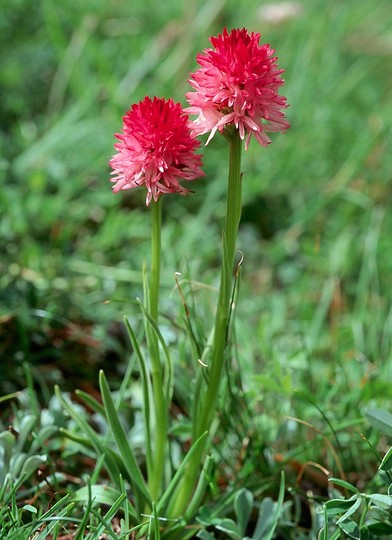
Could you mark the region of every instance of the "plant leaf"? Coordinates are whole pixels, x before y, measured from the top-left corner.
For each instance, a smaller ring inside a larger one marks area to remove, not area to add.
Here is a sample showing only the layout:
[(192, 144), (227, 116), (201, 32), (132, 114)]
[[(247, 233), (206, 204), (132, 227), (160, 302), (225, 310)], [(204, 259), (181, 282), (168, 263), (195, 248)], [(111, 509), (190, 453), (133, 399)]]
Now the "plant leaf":
[(133, 350), (137, 358), (140, 369), (142, 385), (143, 406), (144, 426), (146, 445), (146, 461), (148, 474), (150, 474), (152, 470), (152, 461), (151, 438), (151, 428), (150, 397), (152, 392), (149, 378), (146, 363), (139, 345), (138, 340), (129, 320), (125, 316), (124, 321)]
[(392, 446), (385, 455), (381, 462), (380, 467), (379, 465), (379, 470), (387, 471), (391, 469), (392, 469)]
[(344, 522), (349, 521), (348, 518), (357, 511), (362, 502), (362, 499), (359, 495), (358, 497), (354, 502), (350, 508), (338, 519), (336, 523), (339, 525)]
[(160, 343), (165, 356), (166, 366), (163, 379), (164, 395), (168, 405), (171, 401), (174, 387), (173, 370), (173, 364), (170, 356), (170, 352), (165, 340), (161, 333), (157, 324), (155, 320), (151, 316), (148, 312), (146, 308), (141, 301), (138, 301), (138, 304), (144, 316), (147, 320)]
[(386, 411), (374, 408), (372, 409), (366, 409), (365, 413), (371, 425), (375, 428), (388, 436), (392, 436), (392, 414)]
[(91, 498), (97, 503), (112, 506), (116, 501), (121, 494), (119, 490), (113, 487), (107, 485), (103, 485), (97, 484), (98, 485), (85, 486), (77, 490), (72, 497), (72, 501), (84, 502), (84, 503), (88, 502), (89, 498), (89, 493), (91, 493)]
[(18, 397), (20, 394), (20, 392), (13, 392), (15, 393), (11, 393), (7, 395), (5, 395), (0, 397), (0, 403), (1, 403), (8, 400)]
[(348, 482), (339, 478), (335, 478), (331, 477), (332, 478), (328, 478), (328, 482), (330, 482), (343, 488), (353, 492), (355, 493), (359, 493), (359, 490), (354, 486)]
[(339, 526), (348, 537), (356, 540), (360, 540), (361, 536), (360, 531), (358, 526), (354, 521), (348, 520), (341, 523), (339, 523)]
[(259, 537), (260, 540), (270, 540), (272, 539), (280, 517), (283, 505), (285, 489), (285, 478), (283, 470), (281, 476), (280, 488), (277, 503), (274, 505), (275, 509), (275, 513), (273, 517), (272, 522), (269, 529), (267, 533), (264, 538)]
[(392, 496), (388, 495), (380, 494), (372, 494), (367, 497), (375, 504), (375, 505), (383, 509), (387, 510), (391, 508), (392, 506)]
[(103, 371), (101, 369), (99, 376), (99, 382), (107, 421), (111, 429), (125, 467), (130, 476), (130, 480), (135, 490), (135, 496), (138, 493), (142, 495), (146, 502), (151, 503), (151, 496), (133, 452), (130, 446), (124, 429), (120, 422), (117, 411), (113, 402), (109, 386)]
[(348, 499), (332, 499), (328, 501), (325, 502), (325, 506), (327, 510), (328, 516), (332, 516), (334, 515), (343, 513), (348, 511), (352, 506), (355, 502), (355, 500), (350, 500), (352, 499), (346, 500)]
[(216, 540), (216, 537), (204, 529), (202, 529), (196, 534), (196, 538), (199, 538), (203, 540)]
[(89, 407), (94, 411), (99, 414), (104, 418), (105, 418), (105, 412), (103, 407), (97, 400), (87, 393), (81, 390), (76, 390), (75, 393), (78, 397), (82, 399), (88, 407)]
[(200, 504), (205, 492), (207, 485), (211, 480), (211, 474), (212, 470), (213, 462), (211, 455), (207, 455), (195, 490), (189, 503), (186, 511), (184, 515), (185, 519), (188, 523), (196, 513), (200, 507)]
[(253, 508), (254, 501), (253, 494), (247, 489), (243, 488), (236, 493), (234, 500), (234, 510), (236, 514), (238, 526), (243, 537), (245, 534), (248, 521)]
[(198, 451), (199, 447), (207, 436), (208, 432), (206, 431), (196, 440), (187, 453), (185, 457), (169, 484), (165, 491), (162, 495), (157, 505), (157, 513), (162, 514), (165, 507), (171, 498), (175, 499), (176, 495), (175, 490), (183, 475), (188, 462), (191, 461), (195, 453)]
[(274, 502), (270, 497), (265, 497), (262, 502), (260, 506), (258, 519), (252, 539), (257, 540), (263, 540), (266, 534), (270, 527), (273, 518), (273, 514)]
[(215, 528), (221, 531), (226, 533), (231, 539), (236, 540), (242, 540), (242, 535), (240, 530), (236, 523), (232, 520), (227, 518), (223, 518), (219, 523), (215, 525)]
[(31, 456), (27, 458), (23, 465), (20, 475), (24, 482), (28, 478), (38, 469), (40, 465), (46, 462), (48, 458), (47, 455), (34, 455), (36, 456)]

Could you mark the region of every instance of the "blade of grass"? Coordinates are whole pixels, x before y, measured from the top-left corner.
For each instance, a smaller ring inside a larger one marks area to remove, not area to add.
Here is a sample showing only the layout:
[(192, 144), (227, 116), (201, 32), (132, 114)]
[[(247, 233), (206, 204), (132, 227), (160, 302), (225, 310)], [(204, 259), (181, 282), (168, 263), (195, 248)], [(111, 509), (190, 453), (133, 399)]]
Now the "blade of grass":
[(176, 497), (175, 490), (180, 481), (183, 476), (186, 469), (188, 463), (191, 462), (195, 455), (197, 455), (200, 447), (204, 445), (205, 438), (208, 436), (208, 432), (206, 431), (197, 439), (191, 447), (172, 479), (159, 501), (157, 505), (157, 509), (158, 513), (163, 513), (168, 503), (172, 503)]
[(91, 485), (90, 481), (88, 479), (87, 482), (87, 505), (85, 506), (84, 513), (82, 520), (74, 540), (80, 540), (84, 537), (84, 533), (86, 529), (89, 519), (92, 506)]
[(150, 380), (148, 376), (147, 366), (143, 355), (141, 351), (137, 337), (127, 317), (125, 317), (124, 321), (131, 343), (134, 353), (137, 358), (140, 370), (142, 383), (143, 407), (144, 424), (146, 451), (146, 464), (148, 477), (152, 472), (152, 459), (151, 436), (151, 418), (150, 405), (151, 387)]
[(210, 481), (213, 463), (213, 459), (211, 455), (207, 455), (205, 461), (204, 465), (202, 469), (201, 474), (194, 493), (190, 501), (187, 509), (184, 515), (185, 522), (189, 522), (196, 513), (200, 507), (201, 501), (204, 495), (207, 486)]
[(160, 540), (161, 537), (160, 532), (159, 525), (157, 509), (156, 504), (153, 500), (152, 506), (153, 520), (154, 540)]
[(110, 389), (103, 371), (101, 369), (99, 376), (99, 382), (107, 420), (112, 432), (125, 466), (130, 476), (130, 480), (135, 492), (135, 497), (137, 501), (137, 507), (140, 511), (142, 507), (142, 497), (146, 503), (151, 504), (151, 497), (147, 486), (133, 452), (130, 446), (124, 429), (120, 422), (117, 411), (114, 405), (111, 394)]
[(105, 411), (103, 406), (94, 398), (89, 394), (81, 390), (77, 389), (75, 392), (76, 395), (84, 401), (86, 405), (92, 409), (92, 410), (100, 415), (104, 418), (105, 418)]
[(118, 537), (114, 533), (110, 524), (110, 522), (114, 517), (126, 499), (126, 494), (122, 493), (117, 500), (105, 515), (106, 516), (102, 516), (99, 512), (93, 508), (92, 513), (96, 516), (100, 523), (94, 532), (94, 537), (91, 538), (97, 538), (105, 532), (107, 532), (114, 540), (118, 540)]
[(20, 392), (14, 392), (0, 397), (0, 403), (16, 398), (20, 395)]

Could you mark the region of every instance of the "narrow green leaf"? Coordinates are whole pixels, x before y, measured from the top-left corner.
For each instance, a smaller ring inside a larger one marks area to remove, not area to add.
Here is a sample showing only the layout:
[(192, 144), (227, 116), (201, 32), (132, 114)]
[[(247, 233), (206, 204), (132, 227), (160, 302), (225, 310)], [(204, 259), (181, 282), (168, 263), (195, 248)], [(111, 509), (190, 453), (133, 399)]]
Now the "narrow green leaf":
[(392, 469), (392, 446), (385, 455), (379, 467), (379, 470), (388, 471)]
[(114, 540), (118, 540), (118, 536), (114, 532), (111, 526), (111, 521), (119, 510), (123, 503), (126, 498), (126, 494), (121, 494), (117, 500), (105, 515), (103, 516), (96, 510), (92, 507), (91, 512), (99, 519), (100, 523), (95, 532), (95, 538), (97, 538), (105, 532)]
[[(98, 526), (96, 531), (97, 539), (104, 531), (108, 524), (109, 526), (107, 533), (111, 529), (110, 524), (111, 521), (115, 516), (123, 504), (126, 499), (126, 494), (122, 493), (117, 500), (108, 511), (103, 518), (101, 522), (100, 526)], [(101, 517), (98, 511), (95, 515), (99, 515)], [(117, 536), (114, 537), (118, 540)]]
[(60, 434), (69, 439), (87, 448), (92, 449), (94, 448), (94, 445), (92, 444), (91, 440), (87, 438), (87, 437), (66, 429), (64, 428), (59, 428), (59, 430)]
[(10, 400), (19, 396), (20, 394), (20, 392), (14, 392), (0, 397), (0, 403), (4, 402), (5, 401)]
[(203, 497), (207, 486), (211, 479), (212, 468), (213, 464), (213, 460), (211, 455), (207, 455), (195, 490), (189, 503), (186, 511), (184, 515), (185, 522), (189, 522), (199, 509), (201, 501)]
[(143, 304), (139, 299), (138, 304), (143, 314), (148, 321), (153, 330), (157, 337), (164, 353), (166, 364), (166, 369), (164, 373), (164, 380), (163, 384), (165, 389), (165, 395), (166, 403), (169, 404), (171, 400), (173, 391), (174, 384), (173, 375), (173, 367), (169, 349), (163, 337), (155, 320), (151, 316)]
[(137, 461), (129, 444), (126, 434), (122, 425), (119, 420), (118, 413), (115, 407), (107, 381), (103, 371), (101, 369), (99, 376), (99, 382), (105, 410), (107, 422), (110, 426), (124, 464), (128, 472), (135, 491), (135, 495), (141, 494), (147, 503), (151, 504), (151, 497)]
[[(50, 532), (57, 526), (58, 522), (62, 520), (69, 512), (74, 505), (74, 503), (70, 503), (63, 509), (52, 513), (46, 517), (42, 516), (41, 517), (35, 530), (40, 529), (38, 536), (34, 536), (34, 540), (46, 540), (50, 536)], [(42, 524), (48, 521), (48, 523), (42, 530)]]
[[(95, 464), (94, 469), (91, 474), (90, 480), (90, 484), (93, 485), (97, 484), (99, 479), (101, 478), (101, 473), (102, 469), (105, 465), (105, 455), (100, 455), (102, 456), (98, 456), (98, 458)], [(120, 468), (122, 467), (122, 464), (120, 460), (120, 456), (114, 452), (110, 454), (113, 456), (113, 459), (117, 460)], [(119, 478), (119, 483), (121, 487), (122, 474), (123, 473), (120, 473)]]
[[(326, 414), (320, 407), (314, 399), (314, 398), (304, 391), (299, 389), (294, 390), (294, 394), (298, 397), (308, 402), (314, 407), (318, 410), (322, 417), (329, 427), (335, 438), (337, 446), (341, 451), (341, 446), (337, 432)], [(330, 304), (328, 301), (328, 307)]]
[[(68, 494), (58, 501), (45, 512), (40, 518), (40, 522), (43, 522), (51, 517), (55, 515), (60, 511), (61, 507), (65, 505), (70, 498), (70, 494)], [(74, 502), (67, 503), (69, 507), (74, 506)]]
[(84, 533), (88, 523), (92, 506), (92, 488), (89, 480), (85, 489), (87, 496), (84, 500), (88, 499), (87, 500), (87, 504), (84, 510), (84, 514), (80, 526), (79, 526), (74, 540), (80, 540), (84, 537)]
[(152, 505), (153, 521), (154, 536), (154, 540), (160, 540), (161, 536), (160, 534), (159, 523), (159, 517), (157, 512), (156, 503), (153, 501)]
[(161, 514), (165, 509), (167, 504), (171, 499), (175, 500), (176, 496), (175, 489), (180, 481), (184, 473), (185, 469), (187, 465), (192, 459), (194, 455), (198, 450), (200, 446), (204, 443), (204, 439), (208, 436), (208, 432), (205, 432), (198, 438), (187, 453), (185, 457), (169, 484), (165, 491), (161, 497), (157, 505), (157, 511)]
[(95, 412), (105, 418), (105, 412), (103, 406), (95, 399), (92, 396), (85, 392), (81, 390), (77, 390), (76, 389), (75, 394), (83, 400), (88, 407), (89, 407)]
[[(102, 454), (98, 452), (98, 457), (96, 465), (95, 470), (91, 478), (92, 483), (96, 483), (93, 479), (94, 475), (98, 475), (101, 468), (104, 463), (106, 463), (106, 467), (110, 461), (110, 463), (115, 463), (119, 474), (123, 474), (128, 475), (121, 458), (115, 451), (110, 448), (102, 441), (102, 447), (104, 450)], [(76, 442), (81, 445), (88, 449), (95, 449), (94, 445), (90, 440), (85, 437), (60, 427), (59, 431), (62, 435), (72, 441)]]
[(135, 509), (128, 497), (126, 487), (122, 477), (120, 477), (121, 489), (121, 493), (125, 495), (126, 497), (124, 501), (124, 513), (123, 526), (127, 531), (130, 526), (130, 521), (132, 521), (133, 525), (140, 525), (140, 515), (137, 514)]
[(332, 477), (328, 479), (328, 482), (330, 482), (343, 488), (353, 492), (355, 493), (359, 493), (359, 490), (354, 486), (348, 482), (339, 478), (336, 478)]
[(145, 360), (142, 353), (135, 333), (128, 319), (125, 316), (124, 321), (131, 343), (135, 355), (136, 355), (140, 369), (142, 385), (143, 405), (144, 427), (146, 446), (146, 462), (148, 475), (152, 474), (152, 456), (151, 433), (151, 416), (150, 407), (151, 385)]

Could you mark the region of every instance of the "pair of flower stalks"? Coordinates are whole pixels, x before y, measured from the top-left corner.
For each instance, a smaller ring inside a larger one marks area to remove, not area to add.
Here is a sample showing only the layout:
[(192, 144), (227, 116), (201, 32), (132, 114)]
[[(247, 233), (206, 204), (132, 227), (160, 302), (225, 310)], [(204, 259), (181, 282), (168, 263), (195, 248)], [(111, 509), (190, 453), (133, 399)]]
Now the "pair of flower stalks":
[[(243, 29), (223, 30), (219, 36), (210, 38), (212, 46), (196, 56), (199, 67), (190, 77), (189, 82), (194, 90), (185, 94), (190, 106), (185, 109), (171, 99), (145, 97), (141, 102), (133, 105), (123, 118), (123, 132), (115, 135), (119, 142), (115, 144), (116, 153), (110, 162), (114, 192), (141, 186), (147, 188), (146, 205), (151, 205), (152, 229), (152, 248), (149, 278), (145, 293), (146, 334), (150, 360), (149, 382), (152, 398), (152, 411), (145, 398), (148, 415), (146, 420), (147, 482), (152, 501), (159, 501), (164, 489), (164, 476), (168, 449), (167, 438), (172, 384), (167, 383), (171, 367), (161, 360), (161, 347), (159, 341), (159, 301), (161, 250), (161, 225), (162, 195), (174, 193), (185, 194), (190, 192), (179, 182), (194, 180), (203, 176), (201, 156), (195, 152), (201, 146), (197, 136), (209, 133), (207, 144), (218, 131), (227, 139), (229, 146), (229, 167), (227, 197), (227, 209), (223, 231), (222, 261), (219, 296), (211, 342), (206, 347), (204, 356), (206, 377), (200, 377), (196, 407), (191, 419), (193, 428), (193, 446), (166, 517), (177, 518), (185, 515), (189, 518), (197, 509), (196, 494), (202, 495), (196, 485), (203, 485), (201, 469), (208, 446), (226, 357), (234, 278), (234, 267), (237, 235), (241, 212), (241, 152), (244, 139), (246, 150), (253, 136), (263, 148), (271, 142), (266, 132), (285, 131), (289, 125), (282, 110), (287, 107), (286, 98), (277, 94), (283, 82), (274, 52), (268, 44), (259, 44), (260, 34)], [(194, 121), (190, 121), (188, 115), (198, 115)]]

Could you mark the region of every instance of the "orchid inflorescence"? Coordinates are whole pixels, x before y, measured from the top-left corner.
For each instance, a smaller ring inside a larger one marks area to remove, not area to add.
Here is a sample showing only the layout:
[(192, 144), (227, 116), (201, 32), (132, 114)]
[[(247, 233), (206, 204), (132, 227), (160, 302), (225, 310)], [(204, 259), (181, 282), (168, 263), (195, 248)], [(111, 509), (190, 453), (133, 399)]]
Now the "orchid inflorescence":
[[(252, 135), (263, 147), (271, 142), (267, 132), (287, 131), (289, 124), (282, 110), (287, 107), (286, 98), (277, 93), (284, 82), (281, 76), (283, 70), (277, 68), (277, 58), (268, 44), (259, 45), (260, 34), (241, 29), (233, 29), (229, 34), (226, 27), (220, 35), (210, 38), (213, 48), (206, 49), (196, 57), (200, 68), (190, 75), (189, 82), (194, 90), (186, 94), (190, 107), (183, 110), (181, 105), (170, 99), (147, 97), (129, 109), (123, 119), (123, 132), (115, 136), (121, 141), (115, 144), (117, 154), (110, 160), (115, 192), (143, 185), (147, 188), (146, 205), (166, 193), (188, 194), (188, 190), (181, 185), (180, 181), (191, 181), (203, 176), (201, 157), (196, 152), (201, 143), (194, 138), (209, 132), (206, 145), (217, 132), (223, 133), (228, 126), (235, 126), (247, 149)], [(198, 115), (194, 121), (188, 121), (188, 115)]]

